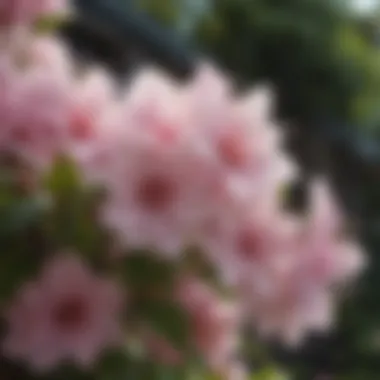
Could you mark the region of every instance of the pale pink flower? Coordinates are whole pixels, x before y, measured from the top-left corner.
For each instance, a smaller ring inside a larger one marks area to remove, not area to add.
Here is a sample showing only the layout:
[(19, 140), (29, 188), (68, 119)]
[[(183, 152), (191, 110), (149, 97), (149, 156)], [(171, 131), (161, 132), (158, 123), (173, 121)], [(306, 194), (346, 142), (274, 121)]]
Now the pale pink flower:
[[(115, 101), (115, 88), (110, 86), (111, 80), (105, 76), (93, 75), (91, 80), (87, 81), (87, 86), (84, 90), (84, 97), (79, 91), (78, 104), (78, 131), (90, 131), (89, 139), (83, 139), (85, 153), (76, 151), (76, 156), (80, 153), (80, 159), (85, 177), (89, 179), (102, 182), (107, 186), (112, 177), (120, 182), (120, 172), (115, 174), (128, 159), (129, 151), (132, 157), (137, 152), (149, 149), (174, 149), (178, 152), (182, 152), (178, 144), (182, 126), (181, 124), (185, 118), (180, 109), (175, 87), (170, 84), (162, 74), (154, 70), (149, 70), (138, 75), (130, 85), (128, 91)], [(126, 177), (124, 172), (121, 177)]]
[(75, 86), (75, 91), (71, 96), (68, 127), (68, 131), (70, 142), (69, 150), (75, 155), (80, 155), (89, 150), (93, 149), (92, 143), (100, 143), (102, 139), (107, 139), (107, 133), (111, 135), (111, 131), (107, 129), (111, 123), (106, 118), (111, 118), (117, 107), (116, 96), (116, 88), (111, 76), (101, 69), (92, 67), (88, 70), (84, 76), (76, 81)]
[(220, 112), (225, 106), (230, 107), (230, 104), (235, 100), (232, 85), (221, 72), (217, 70), (209, 63), (203, 63), (197, 67), (197, 70), (194, 76), (186, 85), (186, 101), (190, 110), (193, 123), (192, 128), (196, 130), (202, 129), (209, 124), (219, 118)]
[(337, 202), (333, 197), (327, 183), (320, 181), (313, 182), (310, 212), (307, 220), (300, 237), (300, 251), (303, 253), (300, 256), (300, 270), (322, 286), (341, 285), (357, 276), (363, 270), (365, 263), (365, 257), (358, 246), (351, 237), (344, 236), (344, 216)]
[(18, 53), (19, 54), (23, 54), (28, 65), (40, 68), (44, 70), (51, 71), (58, 76), (66, 75), (72, 78), (74, 65), (72, 59), (68, 50), (64, 44), (59, 39), (52, 36), (33, 36), (28, 41), (28, 46), (23, 45), (21, 49), (25, 50)]
[(256, 284), (256, 291), (263, 291), (267, 287), (271, 288), (272, 282), (270, 275), (267, 270), (271, 271), (274, 264), (278, 267), (286, 265), (292, 257), (294, 236), (297, 231), (298, 223), (291, 217), (283, 214), (282, 210), (275, 210), (263, 202), (246, 206), (235, 213), (221, 215), (212, 226), (202, 226), (199, 236), (199, 246), (219, 270), (223, 279), (233, 286), (238, 286), (248, 280)]
[(325, 289), (314, 285), (300, 270), (296, 262), (292, 263), (289, 259), (287, 266), (267, 268), (261, 277), (270, 285), (264, 289), (259, 287), (256, 280), (248, 281), (241, 288), (241, 299), (247, 312), (247, 319), (265, 336), (271, 336), (279, 338), (290, 344), (297, 344), (302, 341), (305, 335), (312, 330), (326, 330), (331, 327), (334, 315), (334, 303), (330, 293)]
[(110, 102), (116, 102), (116, 93), (117, 95), (115, 80), (107, 71), (98, 67), (90, 67), (83, 77), (78, 82), (78, 86), (81, 86), (80, 96), (77, 96), (79, 101), (81, 101), (94, 111), (98, 108), (102, 109), (110, 106)]
[(70, 93), (70, 86), (65, 79), (58, 77), (52, 73), (50, 75), (44, 71), (38, 69), (26, 72), (20, 79), (17, 93), (14, 98), (12, 118), (10, 123), (7, 127), (6, 134), (7, 143), (10, 150), (37, 166), (45, 167), (50, 165), (57, 154), (62, 153), (62, 151), (67, 134), (67, 128)]
[(185, 95), (183, 87), (156, 69), (152, 68), (145, 70), (137, 75), (135, 79), (130, 85), (129, 90), (125, 95), (122, 101), (123, 107), (121, 114), (120, 123), (124, 124), (124, 128), (130, 131), (133, 138), (138, 137), (149, 141), (155, 144), (170, 146), (175, 145), (186, 138), (186, 134), (189, 127), (188, 111), (188, 105), (185, 100)]
[[(272, 261), (268, 267), (261, 267), (259, 272), (249, 280), (242, 278), (246, 281), (241, 288), (242, 295), (245, 305), (249, 305), (249, 314), (254, 318), (256, 326), (262, 333), (277, 335), (294, 344), (299, 343), (310, 330), (326, 330), (331, 327), (335, 314), (334, 310), (338, 295), (336, 291), (341, 286), (352, 280), (363, 268), (364, 260), (362, 253), (354, 243), (340, 235), (343, 224), (343, 217), (332, 197), (326, 183), (318, 182), (313, 189), (312, 196), (311, 211), (306, 224), (301, 220), (296, 225), (297, 227), (290, 236), (289, 245), (282, 245), (288, 252), (285, 259), (280, 266), (277, 260)], [(257, 279), (261, 279), (272, 286), (265, 287), (271, 291), (264, 292), (258, 286)]]
[(241, 99), (242, 110), (248, 119), (253, 128), (260, 126), (266, 125), (269, 127), (274, 127), (274, 125), (270, 125), (274, 122), (275, 106), (275, 95), (273, 91), (270, 86), (266, 85), (257, 86), (245, 93), (243, 95)]
[[(194, 150), (205, 156), (205, 160), (213, 162), (226, 178), (233, 194), (250, 198), (259, 197), (263, 192), (272, 193), (273, 198), (277, 198), (279, 189), (290, 180), (294, 178), (296, 173), (294, 165), (282, 150), (280, 132), (277, 126), (269, 117), (270, 103), (266, 89), (259, 88), (244, 97), (233, 95), (227, 80), (223, 77), (219, 78), (216, 73), (211, 74), (200, 71), (202, 73), (188, 89), (189, 116), (190, 120), (189, 124), (194, 126), (190, 129), (190, 139), (194, 145)], [(215, 89), (215, 94), (208, 94), (207, 85)]]
[(268, 86), (261, 86), (253, 89), (239, 98), (238, 110), (243, 121), (247, 124), (250, 138), (253, 142), (252, 149), (255, 157), (267, 163), (267, 188), (268, 191), (270, 187), (278, 187), (288, 183), (296, 178), (298, 174), (298, 170), (295, 164), (285, 150), (284, 144), (285, 140), (283, 127), (274, 117), (273, 93)]
[(80, 80), (76, 84), (76, 93), (72, 95), (70, 105), (68, 127), (67, 126), (68, 138), (66, 150), (75, 160), (79, 167), (85, 180), (108, 188), (110, 181), (114, 181), (120, 173), (120, 168), (124, 163), (127, 153), (128, 146), (134, 144), (128, 131), (129, 123), (121, 123), (123, 106), (117, 97), (117, 89), (113, 80), (107, 73), (100, 69), (91, 68), (89, 72)]
[(131, 144), (126, 144), (120, 153), (119, 158), (105, 183), (109, 193), (108, 201), (105, 205), (102, 217), (105, 225), (114, 230), (129, 247), (143, 246), (157, 249), (159, 252), (177, 255), (190, 243), (198, 222), (221, 206), (223, 188), (220, 177), (205, 163), (184, 150), (165, 149), (144, 142), (140, 144), (136, 141)]
[(8, 328), (3, 347), (4, 355), (10, 358), (23, 360), (37, 370), (49, 370), (67, 360), (73, 361), (84, 366), (92, 365), (101, 351), (111, 345), (118, 344), (121, 337), (120, 314), (123, 301), (120, 289), (111, 281), (96, 276), (77, 258), (69, 253), (57, 256), (50, 260), (46, 265), (38, 280), (24, 285), (19, 291), (6, 313)]
[(317, 237), (335, 236), (342, 232), (344, 217), (341, 206), (339, 204), (337, 198), (333, 195), (330, 187), (328, 183), (325, 179), (320, 178), (313, 181), (310, 186), (310, 202), (309, 213), (310, 225)]
[(237, 328), (239, 321), (239, 315), (238, 310), (234, 304), (222, 300), (204, 284), (195, 279), (188, 278), (183, 280), (178, 289), (178, 297), (180, 304), (189, 313), (191, 330), (195, 345), (199, 351), (205, 357), (207, 362), (212, 369), (217, 371), (229, 365), (234, 359), (237, 347)]

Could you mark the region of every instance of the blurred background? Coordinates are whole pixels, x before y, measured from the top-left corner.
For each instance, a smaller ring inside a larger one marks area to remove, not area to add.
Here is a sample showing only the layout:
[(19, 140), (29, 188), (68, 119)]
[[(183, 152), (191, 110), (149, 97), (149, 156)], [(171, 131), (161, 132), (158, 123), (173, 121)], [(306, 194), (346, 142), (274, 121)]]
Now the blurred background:
[(255, 368), (268, 368), (273, 362), (285, 369), (295, 380), (380, 380), (380, 3), (373, 0), (77, 0), (78, 16), (63, 32), (80, 58), (98, 61), (111, 68), (122, 82), (143, 64), (154, 62), (180, 79), (190, 75), (198, 57), (207, 57), (232, 74), (241, 88), (257, 83), (270, 83), (277, 93), (278, 116), (284, 121), (289, 133), (288, 147), (303, 169), (303, 176), (294, 190), (296, 204), (302, 205), (308, 178), (321, 172), (329, 175), (352, 222), (351, 228), (360, 236), (370, 258), (371, 265), (343, 305), (336, 328), (326, 336), (313, 336), (300, 348), (291, 350), (269, 342), (260, 342), (259, 346), (247, 345), (246, 360)]

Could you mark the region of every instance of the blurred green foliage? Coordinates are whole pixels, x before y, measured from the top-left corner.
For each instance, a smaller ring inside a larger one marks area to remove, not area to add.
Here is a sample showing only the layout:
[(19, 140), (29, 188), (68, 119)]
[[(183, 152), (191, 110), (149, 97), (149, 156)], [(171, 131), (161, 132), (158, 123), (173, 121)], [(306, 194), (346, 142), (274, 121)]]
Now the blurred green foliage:
[(177, 21), (181, 12), (181, 1), (175, 0), (134, 0), (135, 5), (140, 8), (147, 12), (153, 17), (161, 23), (172, 27), (177, 25)]
[(368, 119), (373, 112), (373, 101), (379, 94), (380, 71), (376, 69), (379, 58), (379, 53), (370, 40), (363, 36), (352, 14), (341, 2), (328, 0), (257, 0), (253, 1), (237, 0), (215, 0), (212, 11), (206, 14), (199, 24), (196, 38), (205, 51), (209, 52), (225, 67), (240, 75), (242, 83), (251, 83), (255, 81), (267, 81), (273, 84), (278, 92), (282, 115), (297, 122), (306, 124), (317, 119), (331, 117), (347, 122)]

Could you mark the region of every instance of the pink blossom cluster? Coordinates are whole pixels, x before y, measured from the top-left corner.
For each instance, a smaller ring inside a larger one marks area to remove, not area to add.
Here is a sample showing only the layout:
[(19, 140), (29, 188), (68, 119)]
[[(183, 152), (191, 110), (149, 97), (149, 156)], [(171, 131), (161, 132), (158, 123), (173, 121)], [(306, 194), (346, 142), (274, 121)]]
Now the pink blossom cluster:
[(357, 244), (348, 237), (343, 237), (343, 218), (325, 180), (319, 179), (312, 184), (310, 211), (304, 216), (300, 217), (284, 210), (282, 195), (285, 187), (296, 175), (296, 168), (281, 147), (281, 133), (272, 119), (269, 93), (264, 89), (257, 89), (239, 98), (221, 75), (207, 67), (202, 67), (196, 77), (188, 84), (180, 85), (154, 71), (143, 72), (132, 85), (112, 117), (107, 118), (107, 129), (100, 118), (97, 128), (102, 138), (94, 144), (95, 149), (80, 161), (85, 176), (91, 181), (99, 182), (106, 186), (109, 196), (103, 208), (102, 217), (104, 225), (114, 232), (120, 244), (126, 248), (141, 247), (151, 248), (170, 259), (179, 260), (188, 244), (195, 244), (218, 269), (227, 283), (239, 293), (243, 308), (261, 331), (283, 335), (288, 340), (298, 340), (310, 329), (326, 329), (331, 322), (336, 289), (357, 274), (363, 266), (363, 257)]
[[(233, 303), (227, 302), (197, 277), (183, 278), (175, 292), (179, 302), (189, 315), (195, 346), (212, 368), (232, 374), (225, 378), (238, 379), (243, 371), (235, 366), (236, 338), (241, 325), (248, 322), (265, 335), (273, 334), (291, 342), (298, 342), (311, 329), (327, 329), (331, 324), (339, 290), (363, 268), (363, 256), (356, 242), (343, 234), (344, 218), (324, 179), (318, 179), (311, 187), (311, 204), (305, 216), (294, 215), (283, 207), (284, 189), (297, 175), (297, 168), (282, 147), (283, 136), (273, 114), (270, 90), (261, 87), (240, 95), (223, 74), (208, 65), (202, 65), (189, 83), (179, 83), (154, 69), (143, 70), (126, 89), (119, 90), (106, 72), (99, 69), (90, 69), (84, 73), (77, 71), (65, 50), (57, 40), (36, 37), (27, 46), (0, 53), (0, 106), (2, 118), (0, 133), (0, 153), (11, 153), (31, 164), (39, 175), (48, 172), (58, 155), (65, 154), (75, 162), (87, 186), (100, 185), (106, 190), (106, 198), (99, 211), (99, 222), (115, 239), (119, 260), (135, 249), (148, 249), (163, 260), (179, 264), (188, 246), (196, 246), (207, 261), (217, 268), (222, 281), (236, 296)], [(122, 345), (124, 334), (121, 318), (126, 293), (114, 278), (107, 279), (91, 272), (89, 267), (71, 252), (54, 254), (37, 278), (21, 287), (4, 313), (9, 326), (2, 346), (5, 356), (25, 359), (37, 369), (52, 368), (63, 360), (73, 360), (84, 366), (93, 364), (102, 348), (111, 345)], [(41, 6), (24, 14), (23, 1), (0, 3), (1, 18), (14, 21), (33, 17), (51, 2), (29, 2)], [(152, 334), (147, 345), (166, 362), (181, 362), (181, 355), (163, 339)]]

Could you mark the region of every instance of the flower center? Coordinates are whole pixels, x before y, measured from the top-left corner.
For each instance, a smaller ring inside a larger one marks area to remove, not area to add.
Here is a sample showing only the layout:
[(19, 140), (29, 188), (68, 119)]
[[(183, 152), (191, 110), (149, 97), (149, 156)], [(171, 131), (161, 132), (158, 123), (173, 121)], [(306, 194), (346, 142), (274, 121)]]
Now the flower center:
[(142, 179), (138, 188), (137, 197), (138, 202), (145, 208), (152, 211), (161, 211), (167, 208), (171, 204), (175, 194), (175, 187), (173, 183), (167, 179), (159, 176), (151, 176)]
[(62, 300), (55, 308), (53, 312), (53, 319), (56, 325), (60, 328), (66, 330), (75, 330), (82, 327), (85, 323), (87, 316), (88, 312), (86, 304), (83, 299), (79, 296), (71, 296)]
[(73, 138), (77, 140), (87, 140), (92, 137), (94, 133), (91, 116), (83, 112), (74, 112), (71, 119), (70, 128), (70, 132)]
[(261, 246), (261, 239), (258, 233), (251, 231), (245, 230), (247, 231), (242, 231), (239, 235), (237, 239), (237, 246), (238, 250), (244, 258), (250, 259), (255, 258), (260, 254)]
[(28, 126), (24, 124), (19, 124), (14, 126), (11, 130), (11, 136), (14, 141), (23, 143), (30, 142), (33, 138), (33, 134), (32, 129)]
[(222, 161), (226, 164), (232, 167), (237, 168), (241, 167), (245, 164), (246, 160), (246, 154), (244, 145), (244, 141), (238, 136), (233, 134), (227, 134), (222, 136), (218, 143), (217, 148), (217, 153)]

